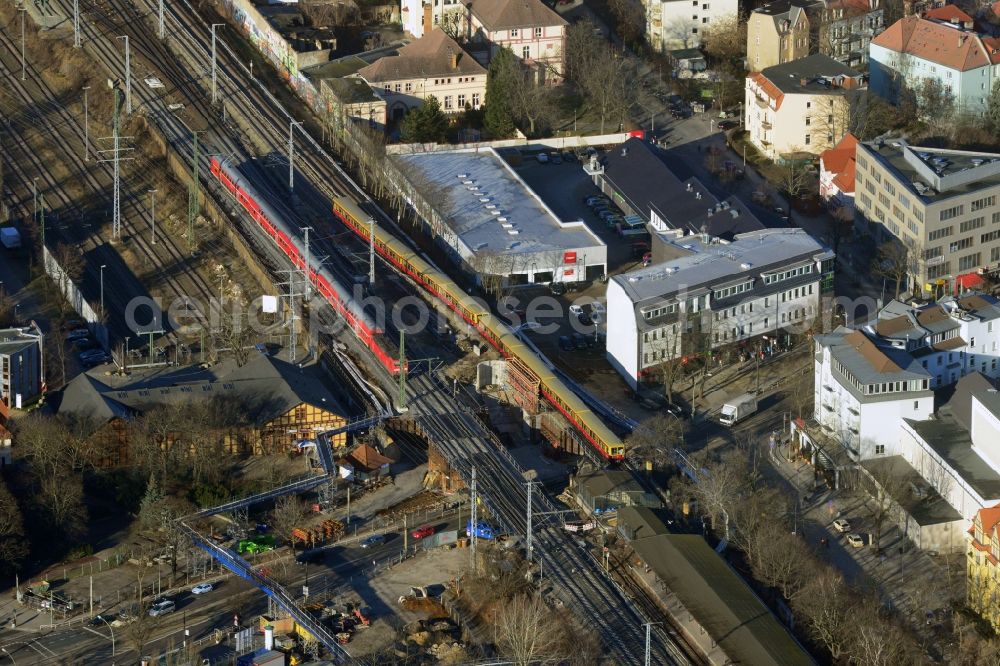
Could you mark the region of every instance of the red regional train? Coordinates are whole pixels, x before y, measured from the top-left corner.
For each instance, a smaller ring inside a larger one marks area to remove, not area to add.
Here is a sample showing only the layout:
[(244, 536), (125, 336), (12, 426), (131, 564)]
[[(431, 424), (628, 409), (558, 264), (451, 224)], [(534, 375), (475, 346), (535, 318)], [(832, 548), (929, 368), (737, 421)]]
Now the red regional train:
[(316, 268), (305, 265), (305, 249), (297, 234), (273, 208), (262, 198), (242, 175), (230, 165), (212, 157), (210, 161), (210, 171), (257, 223), (263, 231), (292, 262), (296, 268), (307, 272), (310, 281), (317, 291), (348, 324), (356, 336), (376, 357), (381, 364), (393, 375), (400, 373), (399, 359), (388, 353), (380, 343), (382, 331), (327, 268), (321, 264)]

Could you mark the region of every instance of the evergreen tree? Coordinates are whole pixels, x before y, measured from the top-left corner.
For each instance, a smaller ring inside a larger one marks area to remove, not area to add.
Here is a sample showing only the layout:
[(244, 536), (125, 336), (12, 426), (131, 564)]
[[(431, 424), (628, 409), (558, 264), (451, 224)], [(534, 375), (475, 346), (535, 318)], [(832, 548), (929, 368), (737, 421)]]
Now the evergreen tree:
[(993, 85), (987, 103), (986, 117), (994, 133), (1000, 134), (1000, 80), (996, 80)]
[(493, 138), (500, 139), (513, 136), (515, 132), (515, 121), (510, 102), (514, 87), (523, 83), (516, 74), (520, 71), (520, 65), (510, 48), (501, 48), (496, 54), (490, 64), (485, 98), (484, 127)]
[(140, 526), (144, 529), (150, 530), (159, 528), (162, 521), (162, 516), (164, 509), (164, 496), (155, 477), (151, 473), (145, 494), (141, 501), (138, 515)]
[(424, 101), (423, 105), (409, 112), (402, 122), (400, 128), (402, 138), (405, 142), (416, 143), (442, 142), (446, 140), (449, 124), (449, 120), (442, 110), (436, 97), (430, 96)]

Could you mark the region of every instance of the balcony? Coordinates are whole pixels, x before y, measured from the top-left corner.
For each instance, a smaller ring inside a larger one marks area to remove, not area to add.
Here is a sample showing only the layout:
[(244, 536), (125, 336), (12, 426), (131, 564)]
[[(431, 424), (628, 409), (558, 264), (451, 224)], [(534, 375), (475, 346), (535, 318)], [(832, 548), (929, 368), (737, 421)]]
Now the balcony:
[(758, 94), (755, 98), (755, 102), (758, 107), (764, 109), (769, 108), (769, 101), (763, 97)]
[(765, 120), (761, 122), (761, 128), (765, 130), (769, 130), (773, 129), (773, 126), (771, 122)]

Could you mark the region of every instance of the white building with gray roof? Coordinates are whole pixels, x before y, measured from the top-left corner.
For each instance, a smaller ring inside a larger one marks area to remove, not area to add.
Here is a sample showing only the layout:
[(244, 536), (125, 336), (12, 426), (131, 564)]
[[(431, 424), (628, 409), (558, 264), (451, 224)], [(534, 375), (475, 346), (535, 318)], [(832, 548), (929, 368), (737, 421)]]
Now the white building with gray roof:
[[(43, 353), (43, 335), (38, 327), (32, 322), (31, 326), (11, 328), (0, 330), (0, 399), (7, 409), (20, 408), (41, 394), (44, 380)], [(7, 410), (0, 407), (0, 413)]]
[(739, 345), (779, 331), (805, 332), (821, 311), (821, 295), (832, 287), (834, 254), (801, 229), (772, 229), (737, 235), (731, 243), (702, 235), (682, 237), (673, 241), (676, 258), (610, 279), (607, 291), (608, 328), (607, 357), (634, 389), (643, 375), (666, 361), (734, 344)]
[(435, 239), (449, 252), (454, 261), (480, 280), (483, 275), (498, 275), (508, 284), (571, 282), (598, 279), (607, 273), (607, 247), (581, 220), (561, 220), (492, 148), (433, 152), (394, 156), (393, 161), (408, 182), (411, 201), (420, 212)]

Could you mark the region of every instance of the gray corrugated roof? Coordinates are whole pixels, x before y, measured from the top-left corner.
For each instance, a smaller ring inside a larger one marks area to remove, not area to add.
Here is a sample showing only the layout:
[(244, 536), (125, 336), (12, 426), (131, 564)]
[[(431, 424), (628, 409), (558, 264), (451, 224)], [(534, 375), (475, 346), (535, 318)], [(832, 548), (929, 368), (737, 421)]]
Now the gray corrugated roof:
[(636, 539), (662, 534), (668, 534), (669, 530), (664, 522), (665, 516), (661, 515), (663, 511), (658, 511), (650, 507), (640, 506), (625, 506), (618, 509), (617, 517), (618, 527), (625, 526), (630, 533), (635, 533)]
[(414, 185), (422, 189), (451, 229), (472, 252), (494, 252), (506, 255), (557, 251), (606, 246), (581, 220), (562, 222), (492, 148), (399, 155), (393, 157)]
[(659, 535), (636, 540), (632, 544), (635, 551), (677, 597), (686, 609), (722, 648), (733, 662), (758, 666), (779, 665), (786, 666), (815, 664), (814, 660), (792, 637), (747, 585), (699, 535)]
[[(697, 237), (685, 238), (678, 242), (689, 247), (693, 254), (612, 277), (636, 304), (642, 303), (684, 290), (689, 293), (706, 286), (713, 286), (723, 281), (736, 280), (739, 276), (755, 277), (795, 263), (811, 261), (828, 251), (803, 229), (773, 229), (741, 234), (731, 243), (703, 245)], [(813, 280), (819, 279), (818, 274), (812, 274)], [(749, 268), (743, 269), (742, 264), (750, 264)]]
[(642, 487), (629, 472), (617, 470), (605, 470), (579, 476), (576, 481), (585, 488), (591, 497), (601, 497), (606, 496), (613, 491), (626, 492), (644, 492)]
[[(992, 411), (993, 403), (997, 403), (995, 390), (997, 386), (990, 379), (978, 372), (974, 372), (960, 379), (956, 384), (952, 396), (947, 403), (951, 410), (956, 421), (966, 430), (971, 430), (971, 415), (973, 395)], [(999, 416), (999, 412), (993, 412)], [(989, 390), (993, 390), (992, 395)]]
[(935, 491), (923, 498), (915, 497), (910, 485), (927, 487), (927, 481), (901, 456), (890, 456), (861, 461), (861, 465), (878, 479), (892, 478), (901, 482), (887, 484), (887, 489), (891, 496), (918, 525), (925, 526), (954, 522), (962, 520), (962, 514), (952, 506)]
[[(682, 182), (660, 157), (660, 150), (642, 139), (634, 137), (607, 153), (601, 160), (604, 167), (603, 178), (615, 191), (626, 199), (632, 208), (648, 222), (651, 209), (672, 228), (698, 233), (705, 231), (711, 235), (728, 239), (737, 234), (764, 229), (765, 225), (759, 220), (734, 196), (726, 199), (730, 209), (708, 215), (708, 209), (721, 202), (695, 177)], [(739, 214), (735, 217), (731, 214), (734, 209)]]

